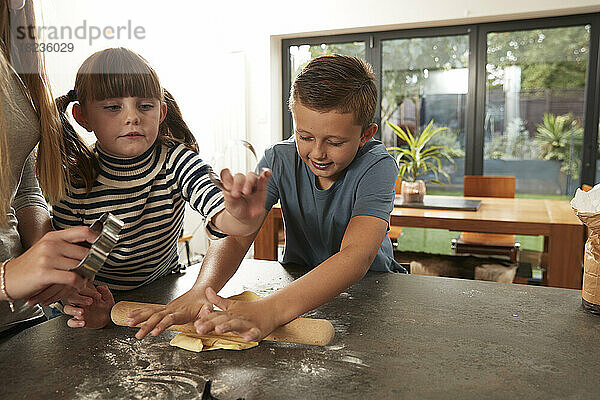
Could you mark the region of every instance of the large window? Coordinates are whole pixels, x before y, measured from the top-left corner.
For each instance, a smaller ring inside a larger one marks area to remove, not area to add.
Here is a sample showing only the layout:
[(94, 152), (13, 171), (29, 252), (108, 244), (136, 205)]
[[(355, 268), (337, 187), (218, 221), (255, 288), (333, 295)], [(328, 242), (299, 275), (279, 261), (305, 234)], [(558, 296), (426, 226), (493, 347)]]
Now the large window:
[(455, 153), (455, 164), (446, 162), (444, 168), (451, 178), (446, 187), (455, 189), (461, 186), (464, 173), (464, 158), (469, 68), (469, 40), (467, 34), (463, 35), (381, 40), (381, 139), (386, 146), (400, 146), (399, 139), (387, 123), (392, 123), (409, 132), (416, 133), (421, 132), (431, 121), (433, 127), (445, 127), (429, 144), (448, 146)]
[(573, 193), (579, 185), (583, 139), (584, 104), (591, 26), (587, 25), (487, 33), (486, 94), (484, 129), (484, 175), (513, 175), (517, 177), (518, 191), (543, 194), (567, 195)]
[(339, 53), (361, 57), (373, 65), (377, 78), (380, 98), (375, 119), (381, 128), (377, 137), (388, 146), (396, 145), (396, 137), (386, 123), (391, 122), (418, 134), (431, 120), (435, 126), (447, 128), (436, 140), (456, 151), (456, 165), (444, 165), (451, 178), (451, 183), (441, 186), (439, 190), (458, 193), (462, 191), (463, 175), (515, 175), (518, 196), (549, 196), (553, 198), (569, 198), (582, 183), (593, 184), (600, 179), (600, 173), (596, 173), (598, 154), (597, 142), (600, 87), (600, 69), (598, 61), (598, 49), (600, 42), (600, 13), (573, 16), (438, 28), (380, 32), (283, 40), (283, 56), (284, 120), (282, 137), (290, 137), (292, 130), (290, 113), (286, 110), (290, 83), (307, 61), (321, 54)]

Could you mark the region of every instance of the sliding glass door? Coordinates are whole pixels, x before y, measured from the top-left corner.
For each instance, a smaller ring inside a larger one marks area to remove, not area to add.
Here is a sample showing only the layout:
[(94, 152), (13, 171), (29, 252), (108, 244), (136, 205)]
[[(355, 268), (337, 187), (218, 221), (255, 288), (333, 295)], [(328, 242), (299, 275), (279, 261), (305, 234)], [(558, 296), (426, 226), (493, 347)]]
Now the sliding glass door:
[(456, 166), (446, 162), (444, 168), (451, 178), (450, 183), (438, 188), (432, 185), (428, 189), (462, 193), (463, 175), (515, 175), (519, 196), (548, 196), (552, 198), (569, 198), (582, 183), (593, 184), (600, 181), (597, 171), (598, 147), (597, 143), (600, 94), (600, 64), (598, 58), (600, 43), (600, 13), (570, 16), (446, 27), (289, 39), (282, 41), (283, 93), (283, 138), (291, 135), (291, 115), (286, 111), (291, 81), (308, 60), (322, 54), (338, 53), (358, 56), (372, 64), (378, 80), (380, 97), (375, 120), (380, 126), (378, 137), (389, 147), (401, 144), (388, 125), (388, 121), (418, 135), (431, 120), (434, 126), (446, 128), (436, 139), (436, 144), (452, 147), (456, 155)]
[(310, 45), (310, 44), (294, 46), (290, 46), (289, 50), (290, 54), (290, 81), (293, 81), (308, 62), (314, 58), (324, 55), (339, 54), (357, 57), (365, 60), (365, 42), (354, 41), (353, 42), (331, 43), (325, 43)]
[(388, 146), (403, 146), (402, 142), (387, 123), (391, 123), (414, 135), (419, 135), (431, 121), (434, 128), (444, 128), (429, 144), (447, 146), (455, 153), (455, 164), (444, 161), (444, 169), (450, 177), (450, 182), (440, 188), (451, 190), (462, 190), (462, 181), (464, 174), (465, 136), (467, 128), (467, 98), (469, 79), (469, 36), (465, 35), (408, 38), (385, 40), (381, 40), (381, 140)]
[(530, 194), (569, 195), (579, 186), (584, 130), (586, 77), (588, 73), (588, 60), (591, 26), (587, 24), (576, 26), (486, 33), (487, 53), (485, 85), (484, 152), (484, 175), (516, 175), (517, 192)]

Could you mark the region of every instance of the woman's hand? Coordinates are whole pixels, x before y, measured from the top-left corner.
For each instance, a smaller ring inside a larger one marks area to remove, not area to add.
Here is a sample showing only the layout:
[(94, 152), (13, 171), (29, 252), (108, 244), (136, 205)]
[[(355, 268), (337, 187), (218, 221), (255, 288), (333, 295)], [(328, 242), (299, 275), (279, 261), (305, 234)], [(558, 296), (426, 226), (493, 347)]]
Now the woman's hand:
[[(83, 296), (79, 294), (79, 288), (61, 284), (54, 284), (49, 286), (34, 296), (28, 299), (29, 306), (40, 304), (44, 306), (50, 305), (62, 299), (69, 298), (76, 296), (83, 298)], [(85, 300), (80, 300), (81, 304), (91, 305), (93, 299), (88, 297), (87, 304)], [(88, 283), (87, 279), (84, 285)]]
[(226, 233), (237, 236), (246, 236), (258, 231), (262, 223), (266, 211), (265, 206), (267, 191), (267, 183), (271, 176), (271, 170), (264, 168), (260, 175), (250, 172), (246, 175), (239, 173), (233, 176), (228, 169), (224, 169), (221, 173), (221, 180), (225, 189), (223, 191), (225, 202), (225, 212), (217, 215), (214, 222), (217, 227)]
[[(107, 325), (110, 321), (110, 312), (115, 303), (114, 299), (112, 294), (107, 286), (100, 286), (96, 287), (90, 282), (86, 287), (82, 288), (78, 294), (75, 294), (69, 298), (62, 300), (65, 302), (64, 313), (73, 317), (66, 322), (68, 326), (74, 328), (79, 328), (84, 327), (92, 329), (100, 329)], [(90, 305), (89, 299), (93, 299)]]
[(196, 290), (192, 289), (169, 303), (165, 306), (150, 306), (134, 310), (127, 315), (130, 319), (128, 325), (133, 327), (141, 323), (143, 323), (135, 336), (139, 339), (143, 339), (149, 333), (154, 336), (157, 336), (170, 326), (183, 324), (194, 321), (199, 318), (202, 310), (212, 310), (212, 304), (208, 301), (204, 295), (203, 290)]
[(8, 295), (13, 299), (28, 299), (55, 284), (66, 286), (60, 288), (56, 288), (56, 292), (48, 293), (45, 300), (59, 299), (61, 295), (71, 288), (82, 288), (87, 280), (70, 270), (76, 267), (87, 254), (90, 248), (79, 244), (85, 242), (92, 243), (98, 235), (88, 228), (82, 226), (59, 231), (49, 232), (24, 253), (7, 263), (5, 269), (5, 284)]
[(228, 299), (218, 296), (212, 288), (206, 288), (206, 298), (223, 311), (215, 311), (203, 310), (194, 324), (197, 334), (207, 334), (213, 331), (217, 334), (222, 334), (228, 332), (232, 332), (238, 335), (248, 342), (261, 340), (279, 326), (276, 320), (274, 310), (269, 307), (266, 299), (251, 302)]

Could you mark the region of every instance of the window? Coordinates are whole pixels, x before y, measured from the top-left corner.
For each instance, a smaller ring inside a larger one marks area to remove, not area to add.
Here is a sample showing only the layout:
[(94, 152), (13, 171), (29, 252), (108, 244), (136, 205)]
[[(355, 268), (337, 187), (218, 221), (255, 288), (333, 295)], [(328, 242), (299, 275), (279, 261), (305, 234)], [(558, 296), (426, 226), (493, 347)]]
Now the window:
[(538, 194), (568, 195), (573, 193), (579, 185), (583, 139), (584, 104), (591, 25), (502, 32), (491, 32), (487, 34), (486, 93), (484, 128), (484, 175), (513, 175), (517, 177), (517, 191)]
[(308, 60), (321, 54), (338, 53), (361, 57), (372, 64), (377, 77), (380, 99), (375, 119), (381, 128), (377, 137), (388, 146), (396, 145), (396, 137), (386, 123), (391, 122), (418, 134), (431, 120), (435, 126), (446, 128), (438, 140), (456, 151), (456, 165), (446, 164), (444, 168), (451, 178), (451, 183), (438, 188), (443, 191), (462, 193), (463, 175), (514, 175), (517, 179), (517, 193), (521, 196), (555, 196), (568, 199), (582, 183), (593, 184), (600, 176), (597, 145), (600, 86), (600, 67), (598, 61), (598, 49), (600, 42), (600, 13), (571, 16), (437, 28), (364, 33), (360, 34), (291, 39), (283, 41), (284, 130), (281, 137), (286, 138), (291, 134), (291, 116), (287, 110), (287, 98), (291, 81)]
[(420, 133), (431, 121), (433, 127), (445, 129), (432, 139), (430, 144), (447, 146), (455, 153), (454, 165), (443, 159), (445, 169), (451, 179), (444, 188), (456, 190), (464, 176), (464, 159), (469, 69), (469, 37), (465, 35), (382, 40), (381, 45), (382, 62), (381, 75), (381, 140), (387, 146), (400, 146), (398, 138), (387, 123), (393, 123), (405, 131)]
[(291, 68), (290, 69), (291, 74), (290, 78), (292, 82), (305, 65), (312, 59), (322, 55), (339, 54), (357, 57), (365, 60), (365, 46), (364, 42), (349, 42), (345, 43), (336, 43), (313, 45), (289, 46)]

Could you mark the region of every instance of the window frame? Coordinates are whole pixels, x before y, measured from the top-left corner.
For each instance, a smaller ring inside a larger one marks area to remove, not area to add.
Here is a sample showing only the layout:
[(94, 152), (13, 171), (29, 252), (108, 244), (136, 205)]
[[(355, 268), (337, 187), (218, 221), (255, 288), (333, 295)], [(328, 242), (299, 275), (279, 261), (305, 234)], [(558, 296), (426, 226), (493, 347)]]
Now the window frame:
[[(359, 33), (339, 35), (303, 37), (282, 40), (282, 138), (292, 131), (292, 118), (288, 108), (291, 80), (289, 46), (329, 44), (361, 41), (365, 43), (365, 59), (373, 66), (378, 89), (380, 89), (382, 76), (381, 71), (382, 62), (381, 45), (384, 40), (419, 38), (442, 36), (469, 35), (469, 65), (468, 89), (466, 109), (467, 130), (465, 134), (465, 175), (484, 175), (484, 129), (486, 90), (487, 33), (587, 25), (591, 25), (586, 82), (584, 94), (584, 137), (581, 163), (580, 184), (594, 185), (596, 177), (596, 166), (598, 142), (598, 127), (600, 115), (600, 13), (585, 14), (473, 24)], [(381, 90), (378, 90), (378, 100), (374, 122), (381, 126)]]

